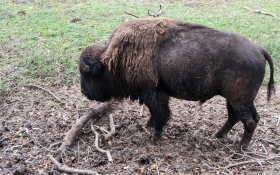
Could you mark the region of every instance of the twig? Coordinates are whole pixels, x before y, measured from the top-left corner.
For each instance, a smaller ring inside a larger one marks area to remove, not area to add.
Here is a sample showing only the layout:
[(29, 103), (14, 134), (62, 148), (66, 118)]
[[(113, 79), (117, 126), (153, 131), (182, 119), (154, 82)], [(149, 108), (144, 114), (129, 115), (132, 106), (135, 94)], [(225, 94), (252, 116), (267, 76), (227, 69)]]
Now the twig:
[(15, 145), (17, 146), (13, 146), (10, 148), (14, 149), (15, 148), (22, 147), (22, 145)]
[(136, 18), (140, 18), (139, 17), (135, 15), (128, 12), (124, 12), (127, 14), (132, 16)]
[(217, 170), (221, 169), (226, 170), (229, 174), (233, 175), (233, 174), (230, 170), (223, 168), (217, 168), (209, 166), (207, 163), (205, 163), (201, 166), (205, 166), (211, 169)]
[(107, 140), (111, 137), (116, 133), (115, 126), (113, 122), (113, 114), (110, 114), (109, 117), (110, 122), (110, 126), (111, 132), (110, 132), (104, 136), (104, 139)]
[(54, 146), (61, 144), (63, 142), (56, 142), (58, 143), (54, 143), (49, 146), (49, 148), (47, 148), (48, 151)]
[(261, 135), (257, 137), (255, 141), (252, 143), (251, 147), (253, 148), (255, 144), (263, 134), (261, 134)]
[(236, 132), (233, 136), (233, 145), (235, 145), (238, 139), (238, 132)]
[(11, 138), (4, 138), (0, 140), (0, 146), (2, 143), (3, 142), (10, 139)]
[(278, 126), (280, 121), (280, 116), (279, 114), (278, 119), (276, 126)]
[(105, 128), (94, 125), (95, 128), (99, 130), (104, 134), (106, 133), (107, 134), (111, 132), (105, 129)]
[(17, 132), (16, 131), (15, 136), (18, 136), (20, 133), (25, 132), (27, 135), (29, 130), (27, 129), (29, 128), (23, 128), (21, 129)]
[(277, 18), (278, 18), (277, 15), (271, 13), (265, 12), (263, 12), (259, 10), (254, 10), (246, 6), (244, 6), (244, 8), (254, 13), (257, 13), (266, 15), (271, 16)]
[(65, 162), (62, 155), (63, 155), (63, 153), (66, 158), (65, 149), (61, 152), (60, 156), (61, 154), (61, 163), (65, 163)]
[(113, 161), (112, 157), (109, 151), (101, 149), (98, 145), (99, 136), (98, 132), (94, 129), (94, 126), (92, 122), (91, 124), (91, 128), (95, 135), (95, 149), (100, 152), (102, 153), (106, 153), (107, 157), (110, 162), (114, 162)]
[[(231, 160), (235, 160), (235, 161), (243, 159), (245, 157), (245, 153), (243, 151), (243, 154), (238, 153), (234, 152), (230, 157)], [(232, 157), (235, 155), (243, 156), (241, 158), (233, 159)]]
[(260, 163), (268, 161), (272, 159), (279, 158), (280, 158), (280, 156), (272, 156), (274, 157), (269, 157), (265, 159), (252, 160), (240, 162), (234, 164), (230, 164), (222, 168), (224, 169), (228, 169), (233, 167), (242, 165), (247, 164), (253, 163), (257, 163), (261, 164)]
[(81, 131), (82, 129), (90, 119), (95, 118), (96, 118), (102, 114), (102, 113), (107, 112), (111, 109), (111, 105), (116, 101), (114, 100), (112, 100), (112, 101), (100, 104), (100, 105), (94, 108), (93, 107), (89, 108), (89, 109), (82, 117), (78, 119), (74, 125), (73, 124), (70, 130), (69, 130), (64, 138), (64, 140), (60, 147), (58, 152), (58, 156), (56, 158), (59, 162), (61, 159), (61, 153), (64, 149), (68, 149), (73, 143), (76, 137)]
[(255, 163), (266, 162), (263, 160), (248, 160), (250, 161), (245, 161), (236, 163), (234, 164), (230, 164), (222, 168), (224, 169), (228, 169), (233, 167), (242, 165), (246, 164)]
[(143, 128), (145, 132), (149, 135), (151, 135), (149, 131), (144, 127), (146, 126), (141, 126), (142, 130)]
[(37, 88), (45, 91), (52, 95), (59, 103), (60, 101), (60, 99), (54, 94), (47, 89), (44, 88), (36, 85), (31, 84), (28, 86), (32, 87), (36, 87)]
[(52, 155), (48, 155), (48, 156), (55, 165), (57, 166), (58, 170), (69, 173), (85, 174), (94, 175), (100, 175), (96, 172), (91, 170), (84, 170), (68, 167), (67, 165), (59, 163)]
[[(264, 153), (251, 152), (247, 152), (247, 154), (251, 154), (255, 156), (257, 156), (263, 158), (267, 158), (267, 156), (263, 155), (262, 154)], [(250, 157), (252, 156), (248, 156), (246, 157)]]
[(76, 119), (76, 123), (79, 119), (79, 112), (77, 112)]
[(141, 105), (140, 113), (140, 117), (144, 116), (143, 115), (144, 109), (144, 105)]
[(78, 143), (78, 158), (77, 162), (79, 162), (80, 155), (80, 151), (79, 140)]
[(264, 150), (266, 155), (268, 155), (267, 149), (265, 147), (261, 141), (261, 145)]
[(159, 171), (158, 164), (156, 158), (155, 159), (156, 164), (157, 174), (159, 175)]
[[(153, 10), (148, 9), (148, 15), (150, 16), (157, 17), (161, 15), (162, 13), (162, 7), (160, 4), (160, 7), (157, 13), (152, 11)], [(150, 12), (150, 11), (153, 13), (152, 15)]]

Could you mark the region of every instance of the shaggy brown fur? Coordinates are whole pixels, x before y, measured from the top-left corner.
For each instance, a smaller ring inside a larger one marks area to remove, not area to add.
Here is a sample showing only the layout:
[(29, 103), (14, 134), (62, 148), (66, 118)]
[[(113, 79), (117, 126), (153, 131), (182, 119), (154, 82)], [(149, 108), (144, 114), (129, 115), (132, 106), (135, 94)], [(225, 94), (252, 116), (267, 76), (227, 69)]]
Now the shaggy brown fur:
[(132, 84), (143, 84), (147, 87), (156, 87), (159, 81), (158, 76), (153, 64), (155, 56), (158, 52), (159, 47), (165, 40), (169, 39), (178, 31), (184, 27), (185, 30), (187, 26), (189, 29), (196, 28), (207, 28), (201, 25), (195, 24), (172, 20), (167, 18), (142, 18), (140, 19), (136, 19), (131, 21), (123, 22), (119, 27), (115, 29), (110, 38), (110, 41), (107, 49), (102, 56), (102, 62), (108, 66), (110, 71), (115, 72), (121, 71), (127, 83)]

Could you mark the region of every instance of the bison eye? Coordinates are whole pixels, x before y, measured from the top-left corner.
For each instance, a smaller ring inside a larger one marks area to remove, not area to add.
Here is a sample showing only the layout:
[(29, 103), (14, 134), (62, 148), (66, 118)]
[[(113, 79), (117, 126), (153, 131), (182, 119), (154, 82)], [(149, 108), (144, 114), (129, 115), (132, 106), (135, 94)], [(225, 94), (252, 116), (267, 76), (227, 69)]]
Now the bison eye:
[(97, 60), (94, 60), (92, 65), (91, 74), (92, 75), (99, 75), (101, 73), (102, 69), (102, 65), (101, 61)]

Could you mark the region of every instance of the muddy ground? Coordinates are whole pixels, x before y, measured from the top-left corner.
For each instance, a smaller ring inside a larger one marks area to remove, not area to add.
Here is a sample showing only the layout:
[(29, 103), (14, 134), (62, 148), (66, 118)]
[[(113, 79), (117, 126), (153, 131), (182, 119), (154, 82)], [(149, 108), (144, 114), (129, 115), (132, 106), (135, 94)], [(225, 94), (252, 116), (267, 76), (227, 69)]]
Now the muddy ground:
[[(151, 141), (152, 129), (145, 126), (150, 114), (147, 108), (144, 108), (144, 117), (139, 116), (140, 104), (126, 100), (114, 106), (114, 122), (117, 127), (117, 134), (107, 142), (100, 142), (99, 146), (103, 149), (109, 150), (113, 158), (113, 163), (108, 162), (107, 156), (95, 150), (94, 145), (95, 136), (92, 132), (89, 123), (77, 138), (73, 146), (62, 154), (63, 162), (70, 167), (97, 171), (101, 174), (203, 174), (280, 174), (280, 88), (278, 85), (276, 94), (269, 104), (266, 100), (266, 87), (261, 87), (255, 102), (261, 119), (248, 149), (242, 154), (237, 154), (235, 150), (243, 130), (241, 123), (237, 124), (224, 139), (211, 139), (211, 135), (217, 131), (226, 120), (227, 116), (225, 101), (222, 97), (216, 97), (206, 102), (200, 108), (197, 102), (193, 102), (171, 99), (170, 104), (172, 112), (172, 118), (167, 127), (165, 127), (162, 141), (156, 144)], [(82, 116), (93, 102), (88, 101), (81, 93), (78, 85), (66, 87), (44, 87), (54, 93), (60, 100), (59, 102), (47, 91), (30, 86), (19, 86), (11, 84), (11, 90), (7, 96), (1, 97), (0, 116), (0, 168), (1, 174), (68, 174), (58, 171), (53, 162), (47, 157), (50, 153), (55, 156), (64, 136), (78, 117)], [(99, 120), (95, 121), (95, 125), (109, 129), (109, 120), (107, 114)]]

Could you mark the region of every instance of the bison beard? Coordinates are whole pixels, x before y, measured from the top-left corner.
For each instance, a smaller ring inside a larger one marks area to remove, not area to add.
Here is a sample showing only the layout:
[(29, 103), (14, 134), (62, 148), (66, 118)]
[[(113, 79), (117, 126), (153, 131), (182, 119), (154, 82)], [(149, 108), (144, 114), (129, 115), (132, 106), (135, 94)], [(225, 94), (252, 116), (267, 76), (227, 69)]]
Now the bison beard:
[(189, 23), (163, 18), (144, 18), (125, 22), (115, 29), (110, 38), (108, 46), (99, 46), (95, 45), (86, 47), (83, 51), (80, 58), (79, 67), (81, 75), (81, 92), (91, 100), (106, 101), (112, 98), (121, 99), (130, 97), (130, 99), (135, 100), (139, 99), (140, 103), (144, 103), (149, 109), (151, 116), (148, 124), (154, 126), (155, 131), (154, 138), (160, 138), (163, 128), (166, 124), (170, 116), (170, 110), (168, 104), (170, 96), (181, 99), (199, 101), (203, 102), (217, 95), (223, 96), (227, 101), (228, 119), (221, 129), (216, 133), (216, 137), (220, 138), (224, 137), (239, 120), (244, 124), (244, 133), (241, 141), (239, 145), (239, 149), (247, 147), (251, 139), (260, 117), (257, 112), (253, 102), (264, 78), (266, 61), (268, 61), (270, 68), (270, 79), (268, 85), (268, 101), (274, 88), (273, 69), (273, 63), (269, 54), (262, 48), (245, 38), (237, 34), (220, 31), (196, 24)]

